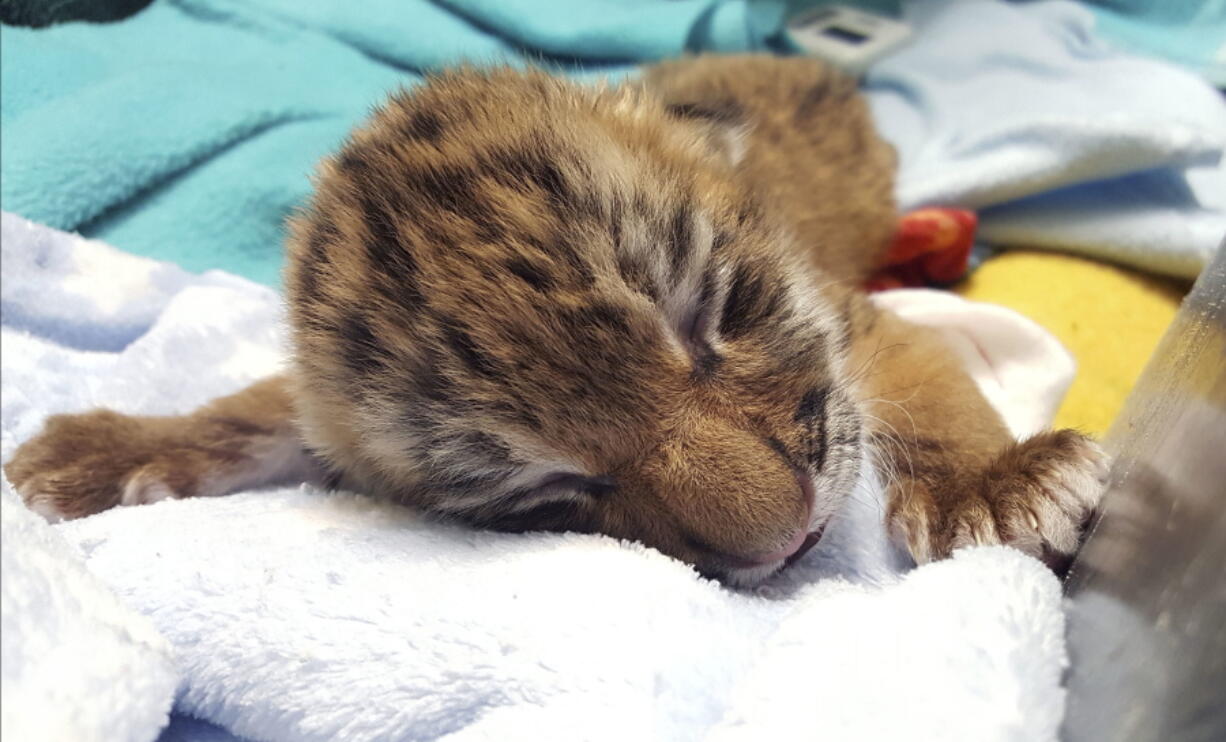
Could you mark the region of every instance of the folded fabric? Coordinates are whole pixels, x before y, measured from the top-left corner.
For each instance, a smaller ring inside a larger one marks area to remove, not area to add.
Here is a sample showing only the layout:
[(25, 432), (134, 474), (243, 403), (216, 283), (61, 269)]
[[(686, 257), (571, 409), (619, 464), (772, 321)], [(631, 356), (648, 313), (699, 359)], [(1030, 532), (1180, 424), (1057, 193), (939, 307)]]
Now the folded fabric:
[[(114, 511), (58, 527), (89, 552), (89, 567), (138, 610), (150, 615), (176, 647), (185, 683), (177, 708), (256, 740), (687, 739), (760, 740), (788, 730), (790, 739), (1055, 740), (1062, 709), (1063, 642), (1059, 583), (1042, 565), (1009, 548), (981, 548), (872, 586), (832, 578), (821, 566), (847, 568), (847, 555), (826, 551), (758, 596), (732, 592), (653, 551), (599, 537), (547, 534), (516, 536), (476, 533), (423, 521), (401, 508), (358, 497), (283, 490)], [(843, 537), (871, 538), (871, 530)]]
[(149, 742), (167, 722), (178, 679), (169, 645), (148, 620), (129, 609), (101, 581), (87, 570), (80, 552), (36, 515), (25, 508), (6, 483), (0, 496), (0, 736), (7, 740), (70, 740), (74, 742)]
[(914, 323), (937, 328), (985, 397), (997, 409), (1015, 437), (1024, 438), (1050, 427), (1064, 397), (1073, 381), (1076, 370), (1076, 361), (1052, 334), (1035, 322), (1003, 306), (967, 300), (946, 292), (928, 289), (901, 289), (879, 292), (872, 297), (875, 303)]
[[(182, 682), (176, 708), (256, 740), (567, 739), (757, 740), (784, 728), (794, 737), (842, 741), (905, 735), (918, 740), (1054, 740), (1064, 704), (1059, 678), (1065, 663), (1059, 584), (1040, 563), (1006, 548), (982, 548), (908, 572), (909, 562), (884, 538), (880, 482), (870, 467), (816, 550), (756, 593), (730, 591), (650, 549), (597, 536), (487, 533), (434, 522), (403, 508), (353, 495), (290, 489), (122, 508), (53, 528), (80, 549), (90, 570), (170, 639)], [(281, 299), (269, 289), (216, 273), (199, 277), (4, 213), (0, 218), (0, 256), (20, 280), (3, 282), (0, 432), (4, 459), (50, 415), (103, 405), (131, 413), (179, 413), (281, 367)], [(933, 310), (980, 312), (971, 302), (921, 290), (895, 292), (892, 301), (939, 326)], [(168, 740), (216, 738), (222, 732), (180, 720)], [(1028, 367), (1059, 393), (1058, 363), (1044, 356)], [(1035, 400), (1005, 400), (1000, 410), (1016, 427)], [(60, 715), (87, 719), (73, 704), (95, 702), (89, 694), (65, 699)], [(970, 321), (954, 335), (988, 325)]]
[[(0, 27), (0, 206), (41, 222), (98, 237), (137, 253), (170, 260), (193, 270), (220, 267), (273, 285), (278, 279), (283, 219), (308, 196), (312, 167), (393, 88), (418, 82), (420, 73), (460, 62), (542, 63), (583, 78), (626, 75), (635, 64), (697, 50), (732, 52), (758, 48), (761, 40), (749, 31), (744, 0), (680, 0), (673, 2), (585, 0), (561, 4), (536, 0), (368, 0), (359, 13), (342, 0), (304, 3), (287, 0), (160, 0), (131, 18), (112, 24), (66, 24), (39, 30)], [(936, 204), (978, 209), (1009, 203), (1009, 213), (983, 212), (981, 234), (990, 241), (1086, 251), (1160, 272), (1193, 276), (1226, 228), (1226, 178), (1211, 164), (1223, 146), (1226, 112), (1215, 92), (1194, 76), (1164, 64), (1111, 52), (1093, 40), (1090, 13), (1067, 2), (1026, 3), (938, 1), (907, 4), (907, 17), (916, 27), (913, 42), (870, 72), (865, 85), (881, 128), (903, 156), (899, 195), (905, 209)], [(1075, 232), (1061, 216), (1062, 200), (1044, 201), (1040, 194), (1139, 173), (1184, 183), (1184, 193), (1167, 194), (1147, 176), (1093, 204), (1093, 218)], [(1201, 177), (1184, 182), (1182, 170), (1200, 167)]]
[(933, 285), (950, 285), (967, 274), (973, 247), (977, 219), (974, 213), (966, 210), (943, 208), (927, 208), (909, 212), (901, 217), (893, 240), (882, 264), (865, 285), (870, 292), (904, 287), (915, 288)]
[(965, 207), (979, 211), (979, 238), (990, 244), (1070, 250), (1168, 275), (1194, 277), (1212, 254), (1226, 228), (1226, 170), (1219, 159), (1226, 140), (1226, 101), (1198, 77), (1166, 63), (1116, 52), (1094, 35), (1094, 16), (1082, 6), (1066, 2), (1039, 2), (1016, 6), (970, 0), (907, 4), (907, 19), (918, 27), (914, 42), (871, 69), (865, 83), (880, 129), (900, 151), (898, 195), (904, 210), (928, 205)]

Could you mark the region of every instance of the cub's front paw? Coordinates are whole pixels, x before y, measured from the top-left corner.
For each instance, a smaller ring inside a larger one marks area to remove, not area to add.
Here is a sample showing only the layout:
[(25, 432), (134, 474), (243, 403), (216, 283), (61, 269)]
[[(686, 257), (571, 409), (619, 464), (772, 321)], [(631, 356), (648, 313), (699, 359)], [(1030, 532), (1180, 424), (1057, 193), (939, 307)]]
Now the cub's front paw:
[(18, 448), (4, 468), (10, 481), (29, 507), (50, 520), (72, 519), (90, 515), (120, 504), (139, 504), (190, 494), (207, 462), (200, 460), (204, 453), (171, 448), (173, 419), (132, 418), (105, 409), (83, 414), (54, 416), (48, 419), (42, 431)]
[(1109, 470), (1109, 459), (1096, 442), (1070, 429), (1039, 434), (1004, 451), (981, 473), (951, 480), (942, 498), (899, 498), (906, 507), (897, 507), (891, 515), (891, 527), (908, 546), (918, 563), (943, 558), (959, 547), (974, 545), (1005, 544), (1019, 549), (1060, 570), (1075, 553), (1091, 517), (1103, 494)]
[(956, 514), (952, 522), (951, 548), (977, 543), (1001, 543), (1013, 546), (1054, 566), (1063, 566), (1077, 551), (1086, 527), (1103, 494), (1109, 471), (1109, 459), (1096, 442), (1071, 429), (1039, 434), (1006, 450), (984, 473), (979, 500), (980, 506)]

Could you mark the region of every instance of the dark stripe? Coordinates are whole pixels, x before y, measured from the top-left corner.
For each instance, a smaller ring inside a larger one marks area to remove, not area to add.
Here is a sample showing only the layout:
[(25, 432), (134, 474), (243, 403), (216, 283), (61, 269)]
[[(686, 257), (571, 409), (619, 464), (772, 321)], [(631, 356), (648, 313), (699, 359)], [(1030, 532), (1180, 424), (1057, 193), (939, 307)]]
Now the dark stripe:
[(693, 235), (693, 214), (689, 204), (682, 204), (674, 214), (670, 224), (669, 237), (667, 243), (671, 272), (675, 280), (679, 277), (688, 257), (692, 251)]
[(365, 245), (366, 251), (375, 267), (381, 268), (394, 266), (398, 261), (400, 249), (398, 233), (392, 220), (384, 209), (370, 196), (363, 193), (360, 197), (364, 220), (368, 235)]
[(523, 257), (514, 257), (506, 263), (506, 268), (527, 283), (534, 289), (543, 293), (548, 291), (553, 287), (554, 283), (548, 273), (537, 264)]
[(802, 470), (804, 467), (799, 466), (796, 459), (782, 442), (774, 436), (770, 436), (766, 440), (767, 445), (778, 454), (791, 469), (798, 471)]
[(737, 266), (720, 319), (720, 334), (727, 337), (734, 337), (743, 333), (748, 327), (749, 313), (751, 305), (756, 299), (755, 294), (761, 289), (748, 266), (742, 264)]
[(589, 288), (595, 281), (594, 271), (591, 266), (574, 247), (572, 243), (559, 233), (555, 231), (542, 241), (526, 238), (526, 242), (548, 257), (565, 264), (575, 276), (576, 282), (581, 288)]
[(793, 419), (805, 425), (808, 442), (808, 461), (820, 472), (824, 466), (828, 450), (826, 405), (829, 394), (829, 387), (817, 387), (807, 392), (802, 398)]
[(406, 173), (406, 182), (423, 196), (425, 204), (432, 209), (439, 208), (462, 216), (466, 216), (478, 222), (489, 212), (488, 205), (476, 194), (474, 186), (474, 173), (467, 168), (455, 167), (444, 167), (436, 169), (418, 169)]
[(503, 225), (494, 215), (492, 210), (477, 214), (472, 214), (474, 232), (480, 241), (486, 244), (501, 244), (506, 242), (507, 232)]
[(732, 124), (745, 117), (739, 105), (731, 101), (716, 101), (718, 102), (694, 103), (678, 103), (666, 105), (666, 110), (675, 117), (686, 119), (706, 121), (716, 123)]
[(619, 333), (629, 333), (628, 314), (623, 308), (604, 302), (597, 302), (574, 308), (566, 313), (579, 327), (597, 327)]
[(374, 169), (358, 148), (350, 147), (343, 152), (340, 159), (340, 169), (349, 177), (361, 211), (366, 233), (364, 243), (364, 249), (372, 266), (381, 270), (393, 269), (406, 274), (416, 273), (416, 264), (411, 255), (402, 244), (396, 224), (398, 213), (403, 210), (394, 207), (390, 200), (399, 195), (397, 189), (384, 183), (382, 178)]
[(361, 147), (351, 144), (342, 151), (338, 159), (338, 168), (352, 184), (350, 191), (356, 199), (365, 228), (364, 248), (372, 264), (380, 268), (393, 263), (399, 251), (400, 239), (396, 223), (397, 210), (392, 207), (391, 198), (397, 195), (398, 187), (386, 181), (387, 166), (376, 167), (371, 160), (387, 159), (390, 155), (373, 146)]
[(819, 415), (824, 414), (829, 391), (829, 387), (820, 387), (809, 390), (802, 398), (794, 416), (794, 421), (799, 422), (810, 420)]
[(490, 411), (497, 414), (502, 419), (517, 424), (521, 424), (534, 431), (539, 432), (543, 429), (542, 421), (535, 413), (525, 407), (507, 402), (494, 402), (489, 405)]
[(613, 477), (607, 476), (590, 477), (586, 478), (582, 490), (586, 494), (598, 498), (606, 497), (616, 492), (618, 488), (616, 480)]
[[(332, 491), (337, 490), (340, 486), (344, 475), (340, 471), (327, 467), (324, 472), (321, 484), (322, 488), (328, 491)], [(316, 460), (321, 460), (317, 458)]]
[(437, 114), (431, 111), (419, 111), (411, 115), (403, 129), (406, 136), (411, 139), (434, 143), (441, 139), (443, 132), (442, 123)]
[[(510, 472), (500, 471), (481, 475), (466, 475), (449, 472), (439, 474), (429, 480), (424, 486), (444, 492), (459, 494), (467, 494), (484, 492), (503, 481), (509, 476)], [(469, 507), (475, 510), (483, 509), (489, 503), (480, 503)], [(427, 448), (441, 445), (442, 441), (435, 441), (427, 444)]]
[(512, 450), (502, 440), (482, 431), (470, 431), (442, 436), (432, 436), (429, 445), (436, 450), (441, 449), (447, 452), (447, 463), (442, 467), (461, 469), (477, 466), (486, 467), (495, 466), (506, 471), (497, 475), (500, 480), (513, 473), (520, 467), (512, 459)]
[(737, 223), (738, 227), (743, 227), (761, 222), (762, 218), (761, 208), (757, 203), (749, 199), (744, 199), (737, 212)]
[(463, 436), (463, 446), (465, 455), (487, 461), (510, 462), (513, 457), (512, 449), (501, 439), (482, 431), (470, 431)]
[(619, 273), (626, 284), (632, 289), (645, 295), (654, 302), (658, 302), (660, 298), (659, 290), (652, 279), (644, 261), (639, 258), (630, 256), (624, 253), (617, 256), (617, 266)]
[(340, 237), (339, 229), (333, 223), (316, 212), (311, 215), (309, 232), (307, 240), (307, 248), (308, 256), (314, 260), (327, 262), (328, 258), (328, 249), (330, 245), (338, 241)]
[(693, 352), (693, 367), (691, 375), (694, 380), (699, 381), (710, 379), (717, 373), (724, 359), (704, 344)]
[(782, 289), (777, 287), (768, 291), (762, 276), (747, 264), (741, 264), (735, 270), (720, 321), (720, 334), (730, 338), (736, 338), (748, 332), (756, 326), (777, 314), (783, 302)]
[(382, 292), (389, 300), (407, 308), (417, 307), (423, 299), (418, 277), (419, 267), (412, 251), (413, 246), (402, 240), (395, 221), (410, 212), (399, 185), (389, 185), (377, 174), (358, 148), (350, 146), (341, 156), (340, 167), (349, 177), (354, 186), (366, 231), (363, 247), (374, 274), (380, 277), (378, 285)]
[(492, 358), (478, 348), (469, 334), (451, 323), (444, 323), (443, 328), (446, 342), (455, 355), (472, 371), (486, 378), (494, 378), (499, 376), (497, 364)]
[(831, 95), (832, 90), (831, 79), (827, 77), (809, 88), (799, 99), (795, 115), (797, 123), (804, 122), (815, 114), (817, 110)]
[[(714, 351), (707, 342), (707, 337), (694, 337), (684, 339), (690, 347), (693, 364), (692, 376), (696, 381), (712, 378), (722, 364), (723, 358)], [(713, 267), (708, 265), (703, 275), (696, 311), (698, 319), (708, 315), (714, 311), (713, 304), (717, 287), (717, 281)], [(703, 330), (704, 335), (710, 333), (711, 327), (702, 328), (694, 328)]]
[(488, 164), (492, 173), (503, 183), (522, 192), (528, 187), (534, 187), (542, 191), (558, 205), (565, 204), (570, 201), (570, 192), (561, 173), (556, 164), (542, 154), (530, 154), (502, 150), (491, 153)]
[(408, 382), (399, 389), (396, 395), (413, 421), (405, 427), (422, 428), (429, 424), (428, 416), (422, 414), (422, 402), (438, 402), (445, 403), (450, 400), (454, 382), (443, 373), (441, 360), (436, 351), (428, 350), (421, 358), (412, 359), (407, 362), (404, 377)]
[(350, 143), (344, 147), (338, 155), (336, 162), (338, 170), (347, 176), (358, 186), (362, 185), (370, 178), (370, 169), (367, 163), (367, 154), (363, 147), (356, 144)]
[(543, 157), (536, 157), (526, 161), (528, 176), (532, 181), (558, 204), (567, 203), (569, 192), (565, 185), (562, 175), (554, 163)]
[(351, 370), (358, 374), (369, 374), (377, 372), (384, 367), (384, 351), (377, 341), (367, 321), (355, 312), (345, 315), (340, 324), (339, 329), (344, 361)]

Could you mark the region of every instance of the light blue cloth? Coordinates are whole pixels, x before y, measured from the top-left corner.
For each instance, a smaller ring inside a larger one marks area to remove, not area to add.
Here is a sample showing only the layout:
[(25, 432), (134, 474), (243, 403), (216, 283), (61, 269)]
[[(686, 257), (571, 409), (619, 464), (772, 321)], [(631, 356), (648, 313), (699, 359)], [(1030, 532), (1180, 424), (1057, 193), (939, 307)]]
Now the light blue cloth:
[(1226, 0), (1087, 0), (1097, 18), (1099, 30), (1103, 36), (1126, 49), (1158, 55), (1177, 63), (1201, 75), (1218, 87), (1226, 89)]
[(961, 206), (980, 210), (980, 238), (990, 244), (1069, 250), (1175, 276), (1194, 277), (1213, 254), (1226, 231), (1226, 172), (1219, 158), (1226, 143), (1226, 104), (1219, 93), (1194, 75), (1170, 64), (1114, 51), (1094, 35), (1094, 16), (1083, 7), (1066, 1), (1010, 5), (972, 0), (908, 5), (908, 20), (918, 28), (916, 41), (876, 66), (865, 81), (879, 127), (900, 151), (901, 163), (898, 196), (904, 209), (928, 204)]
[[(548, 63), (584, 77), (627, 74), (633, 63), (677, 55), (687, 50), (743, 51), (758, 44), (747, 29), (745, 0), (574, 0), (563, 4), (544, 0), (362, 0), (159, 0), (136, 16), (117, 24), (70, 24), (39, 30), (0, 28), (0, 206), (37, 221), (100, 238), (133, 252), (172, 261), (194, 271), (217, 267), (274, 285), (279, 274), (284, 219), (310, 193), (309, 172), (389, 90), (418, 81), (417, 73), (465, 60)], [(912, 44), (876, 68), (865, 82), (880, 126), (903, 154), (898, 195), (905, 206), (936, 203), (981, 208), (985, 240), (1080, 251), (1175, 275), (1194, 276), (1226, 228), (1226, 187), (1221, 169), (1211, 167), (1226, 137), (1226, 106), (1206, 84), (1171, 66), (1110, 51), (1093, 39), (1091, 13), (1066, 1), (1015, 5), (983, 0), (931, 0), (908, 5), (908, 17), (918, 27)]]

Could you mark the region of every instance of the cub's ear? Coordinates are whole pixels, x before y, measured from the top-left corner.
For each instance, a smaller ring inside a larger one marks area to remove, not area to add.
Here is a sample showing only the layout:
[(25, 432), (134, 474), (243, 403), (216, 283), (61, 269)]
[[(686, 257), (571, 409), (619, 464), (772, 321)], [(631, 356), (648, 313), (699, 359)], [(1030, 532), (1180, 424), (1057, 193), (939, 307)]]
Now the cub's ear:
[(706, 130), (707, 138), (713, 149), (734, 167), (743, 159), (748, 144), (749, 126), (747, 119), (740, 107), (732, 102), (720, 102), (686, 103), (665, 103), (665, 109), (672, 117), (699, 125)]

